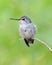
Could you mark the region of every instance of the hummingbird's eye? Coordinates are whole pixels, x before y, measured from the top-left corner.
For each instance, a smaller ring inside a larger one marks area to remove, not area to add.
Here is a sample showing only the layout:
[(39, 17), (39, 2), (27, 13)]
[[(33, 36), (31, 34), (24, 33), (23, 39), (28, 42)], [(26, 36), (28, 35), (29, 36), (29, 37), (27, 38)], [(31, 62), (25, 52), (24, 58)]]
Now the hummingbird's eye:
[(24, 20), (25, 20), (25, 18), (21, 19)]

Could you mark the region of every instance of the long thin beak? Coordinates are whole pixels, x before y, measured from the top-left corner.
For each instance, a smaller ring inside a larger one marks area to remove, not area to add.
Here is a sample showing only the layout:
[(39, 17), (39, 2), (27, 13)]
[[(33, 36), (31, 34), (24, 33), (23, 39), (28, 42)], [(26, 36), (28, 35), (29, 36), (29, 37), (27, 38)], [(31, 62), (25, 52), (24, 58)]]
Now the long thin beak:
[(10, 20), (18, 20), (19, 21), (21, 19), (10, 18)]

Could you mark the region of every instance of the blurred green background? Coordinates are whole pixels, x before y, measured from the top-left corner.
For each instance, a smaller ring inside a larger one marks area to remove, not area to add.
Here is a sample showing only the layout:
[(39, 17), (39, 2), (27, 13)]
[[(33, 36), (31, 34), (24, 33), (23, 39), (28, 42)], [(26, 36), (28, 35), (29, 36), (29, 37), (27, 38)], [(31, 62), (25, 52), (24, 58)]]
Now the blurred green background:
[(37, 42), (36, 40), (35, 43), (28, 48), (25, 43), (21, 38), (18, 31), (19, 25), (19, 23), (15, 21), (10, 21), (9, 17), (10, 19), (11, 17), (15, 18), (18, 18), (24, 15), (26, 15), (30, 17), (33, 23), (37, 25), (38, 30), (38, 34), (37, 32), (36, 37), (44, 41), (52, 48), (52, 0), (0, 0), (0, 65), (52, 65), (52, 52), (51, 52), (43, 45), (39, 44), (38, 40)]

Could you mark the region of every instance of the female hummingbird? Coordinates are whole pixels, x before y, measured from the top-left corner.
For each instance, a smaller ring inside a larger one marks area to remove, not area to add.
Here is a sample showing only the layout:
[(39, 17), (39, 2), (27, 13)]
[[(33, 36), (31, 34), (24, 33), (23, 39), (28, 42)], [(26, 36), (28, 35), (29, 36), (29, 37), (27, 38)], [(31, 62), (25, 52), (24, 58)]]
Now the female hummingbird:
[(52, 52), (52, 48), (49, 47), (48, 44), (37, 38), (35, 38), (36, 32), (37, 34), (37, 29), (36, 25), (32, 24), (32, 23), (31, 19), (27, 16), (22, 16), (22, 17), (18, 19), (13, 18), (9, 18), (12, 20), (16, 20), (20, 22), (19, 29), (20, 34), (22, 38), (23, 38), (25, 42), (28, 47), (31, 46), (28, 44), (33, 44), (34, 42), (34, 40), (36, 40), (40, 42), (42, 44), (46, 46), (49, 50), (50, 51)]
[(31, 19), (27, 16), (22, 16), (21, 18), (17, 19), (11, 18), (11, 20), (16, 20), (20, 22), (19, 29), (20, 34), (21, 36), (24, 40), (27, 46), (29, 47), (29, 44), (33, 44), (34, 42), (34, 37), (37, 31), (36, 25), (33, 25)]

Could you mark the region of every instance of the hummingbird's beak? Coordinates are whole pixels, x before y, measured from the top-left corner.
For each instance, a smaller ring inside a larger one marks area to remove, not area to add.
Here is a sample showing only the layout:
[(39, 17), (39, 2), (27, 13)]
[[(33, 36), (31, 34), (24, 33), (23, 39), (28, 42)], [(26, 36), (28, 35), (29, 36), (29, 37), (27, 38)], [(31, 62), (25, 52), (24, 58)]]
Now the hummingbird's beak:
[(10, 20), (18, 20), (19, 21), (21, 19), (10, 18)]

